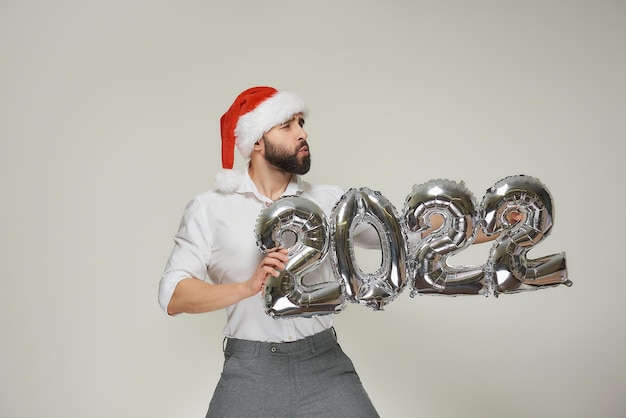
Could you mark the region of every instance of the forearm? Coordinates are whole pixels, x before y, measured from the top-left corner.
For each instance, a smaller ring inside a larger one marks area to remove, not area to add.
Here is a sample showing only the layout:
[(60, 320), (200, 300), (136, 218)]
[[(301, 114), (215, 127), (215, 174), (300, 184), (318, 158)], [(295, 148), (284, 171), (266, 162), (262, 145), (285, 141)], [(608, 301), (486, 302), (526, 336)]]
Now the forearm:
[(201, 313), (215, 311), (229, 306), (255, 294), (245, 283), (234, 283), (214, 285), (194, 278), (189, 278), (181, 281), (177, 284), (167, 309), (168, 315), (173, 315), (181, 313)]

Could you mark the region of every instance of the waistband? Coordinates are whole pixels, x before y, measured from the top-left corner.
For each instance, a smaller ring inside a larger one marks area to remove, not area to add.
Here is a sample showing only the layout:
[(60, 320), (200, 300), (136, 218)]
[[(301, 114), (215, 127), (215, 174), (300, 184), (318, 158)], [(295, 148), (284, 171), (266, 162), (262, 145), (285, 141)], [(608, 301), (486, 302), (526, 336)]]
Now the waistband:
[(225, 344), (224, 351), (230, 352), (247, 353), (254, 353), (255, 357), (263, 353), (272, 354), (293, 354), (305, 352), (309, 352), (314, 353), (330, 347), (337, 343), (337, 337), (333, 327), (308, 337), (291, 342), (264, 342), (247, 340), (232, 338), (225, 338)]

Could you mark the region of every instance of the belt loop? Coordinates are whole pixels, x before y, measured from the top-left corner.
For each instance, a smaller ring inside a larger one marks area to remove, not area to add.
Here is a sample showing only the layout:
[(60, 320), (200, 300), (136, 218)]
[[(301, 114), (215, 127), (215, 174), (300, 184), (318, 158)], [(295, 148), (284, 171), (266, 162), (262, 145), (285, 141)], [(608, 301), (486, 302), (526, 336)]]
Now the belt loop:
[(336, 331), (334, 327), (335, 326), (331, 327), (331, 329), (334, 335), (336, 341), (338, 341), (338, 339)]
[(255, 352), (255, 357), (258, 358), (259, 356), (261, 346), (261, 342), (256, 341)]
[(223, 352), (227, 351), (226, 350), (228, 338), (226, 337), (224, 337), (223, 342)]
[(312, 336), (308, 338), (310, 346), (311, 352), (312, 353), (316, 353), (315, 336), (314, 334), (313, 336)]

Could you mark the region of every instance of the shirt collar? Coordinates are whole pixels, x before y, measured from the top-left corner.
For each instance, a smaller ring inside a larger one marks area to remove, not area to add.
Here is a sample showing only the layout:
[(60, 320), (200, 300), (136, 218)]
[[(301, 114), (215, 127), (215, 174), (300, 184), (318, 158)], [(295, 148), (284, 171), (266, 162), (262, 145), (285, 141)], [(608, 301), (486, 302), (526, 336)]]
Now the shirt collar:
[[(255, 184), (249, 174), (249, 170), (246, 168), (242, 183), (235, 193), (243, 194), (250, 193), (256, 196), (259, 200), (264, 202), (272, 200), (260, 194)], [(296, 195), (300, 195), (307, 189), (307, 183), (298, 175), (294, 174), (286, 189), (281, 196)]]

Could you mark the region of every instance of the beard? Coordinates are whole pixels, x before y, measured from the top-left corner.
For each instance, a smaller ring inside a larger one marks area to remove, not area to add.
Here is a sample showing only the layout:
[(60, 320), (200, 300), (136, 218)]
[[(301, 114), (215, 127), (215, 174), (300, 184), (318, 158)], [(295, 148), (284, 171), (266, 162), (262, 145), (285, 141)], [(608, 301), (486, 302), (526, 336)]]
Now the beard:
[(283, 171), (293, 174), (301, 175), (305, 174), (310, 170), (311, 160), (310, 153), (306, 155), (300, 160), (298, 158), (298, 153), (303, 147), (308, 145), (305, 141), (297, 147), (295, 151), (291, 153), (287, 150), (281, 149), (273, 144), (265, 138), (264, 140), (265, 146), (265, 159), (271, 164)]

